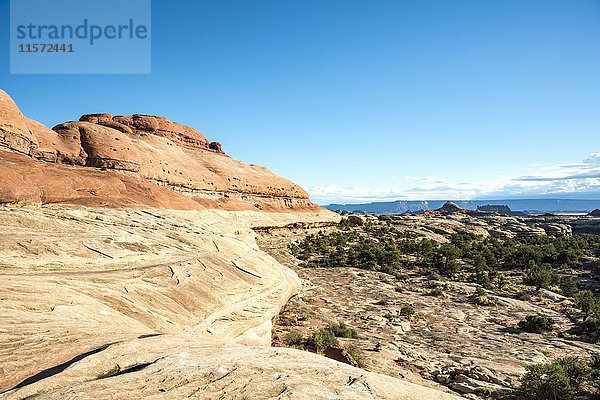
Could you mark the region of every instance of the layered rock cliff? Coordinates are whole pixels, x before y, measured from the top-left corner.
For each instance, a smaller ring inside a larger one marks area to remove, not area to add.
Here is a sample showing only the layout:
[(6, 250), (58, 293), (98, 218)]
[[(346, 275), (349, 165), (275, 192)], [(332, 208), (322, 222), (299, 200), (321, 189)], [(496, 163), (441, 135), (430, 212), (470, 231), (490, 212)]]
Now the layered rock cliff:
[(263, 167), (245, 164), (226, 155), (218, 142), (211, 142), (196, 130), (161, 117), (143, 115), (115, 116), (108, 114), (94, 114), (81, 116), (80, 121), (63, 123), (51, 129), (23, 115), (13, 100), (0, 89), (0, 203), (73, 203), (95, 206), (152, 206), (183, 209), (222, 208), (229, 209), (289, 210), (316, 209), (303, 189)]

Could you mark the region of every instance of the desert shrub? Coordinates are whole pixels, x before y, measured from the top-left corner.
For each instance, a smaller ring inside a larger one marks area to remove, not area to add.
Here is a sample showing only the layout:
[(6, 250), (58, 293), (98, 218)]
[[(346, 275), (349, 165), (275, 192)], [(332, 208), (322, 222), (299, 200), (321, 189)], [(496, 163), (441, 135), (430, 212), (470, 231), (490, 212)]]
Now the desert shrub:
[(460, 270), (458, 261), (462, 254), (461, 250), (456, 246), (452, 244), (442, 244), (437, 250), (434, 254), (431, 261), (432, 267), (436, 268), (439, 273), (443, 275), (450, 276), (454, 274)]
[[(408, 279), (408, 275), (406, 274), (400, 273), (396, 271), (393, 274), (396, 279), (400, 281), (406, 281)], [(397, 286), (396, 290), (398, 288)]]
[(427, 275), (427, 279), (430, 281), (439, 281), (443, 280), (442, 276), (437, 272), (436, 271), (432, 271)]
[(357, 364), (360, 368), (365, 368), (366, 363), (365, 362), (365, 358), (363, 353), (357, 346), (353, 345), (348, 345), (350, 346), (345, 347), (345, 349), (352, 358)]
[(551, 266), (547, 264), (537, 265), (534, 264), (529, 267), (529, 269), (523, 281), (526, 285), (533, 286), (538, 290), (543, 288), (545, 289), (549, 287), (558, 281), (558, 275), (553, 271)]
[(486, 271), (476, 271), (475, 276), (475, 282), (480, 285), (486, 288), (490, 288), (492, 285), (492, 280), (491, 280), (488, 272)]
[(497, 273), (495, 277), (495, 285), (500, 289), (501, 289), (505, 288), (508, 284), (508, 279), (507, 279), (505, 274), (501, 273)]
[(592, 375), (592, 371), (589, 364), (581, 359), (577, 357), (565, 357), (554, 361), (563, 366), (568, 376), (570, 381), (570, 385), (577, 391), (581, 391), (584, 387), (589, 381)]
[(408, 317), (414, 316), (416, 313), (415, 309), (411, 306), (403, 306), (400, 310), (400, 315)]
[(578, 293), (575, 297), (576, 304), (579, 309), (588, 316), (591, 314), (598, 312), (600, 308), (600, 304), (591, 291), (585, 290)]
[(392, 275), (395, 273), (395, 269), (394, 266), (388, 264), (384, 264), (384, 265), (379, 266), (378, 271), (381, 272)]
[(376, 305), (385, 306), (389, 305), (389, 301), (387, 299), (383, 298), (379, 300), (374, 304)]
[(297, 257), (301, 254), (301, 250), (299, 246), (295, 243), (291, 243), (289, 246), (290, 253), (294, 256)]
[(349, 219), (344, 217), (340, 225), (342, 229), (326, 234), (322, 232), (308, 236), (298, 243), (303, 258), (311, 259), (313, 266), (326, 263), (324, 255), (337, 251), (345, 263), (341, 265), (367, 268), (385, 265), (394, 269), (399, 266), (403, 255), (412, 255), (414, 261), (409, 262), (431, 267), (445, 274), (450, 274), (461, 267), (460, 260), (465, 261), (464, 265), (469, 265), (486, 282), (485, 274), (497, 268), (518, 268), (546, 264), (555, 269), (576, 265), (583, 254), (600, 247), (600, 237), (591, 235), (579, 235), (572, 237), (553, 237), (543, 236), (497, 239), (499, 238), (484, 238), (469, 234), (450, 235), (450, 242), (442, 245), (409, 232), (402, 232), (385, 219), (374, 223), (368, 222), (364, 225), (349, 229)]
[(546, 332), (552, 330), (554, 323), (553, 319), (547, 316), (543, 315), (528, 315), (524, 320), (520, 321), (518, 325), (519, 329), (532, 333), (541, 333)]
[(314, 347), (317, 352), (323, 353), (328, 346), (338, 346), (338, 341), (333, 332), (328, 328), (323, 328), (314, 332), (311, 338), (311, 343)]
[(583, 340), (592, 343), (600, 343), (600, 301), (590, 290), (587, 290), (578, 292), (574, 297), (576, 305), (584, 314), (575, 331), (576, 336), (579, 340)]
[(350, 226), (350, 223), (348, 218), (342, 218), (339, 223), (339, 227), (343, 229), (348, 230)]
[(565, 367), (558, 362), (554, 362), (549, 364), (534, 364), (526, 367), (527, 371), (521, 378), (520, 392), (522, 400), (569, 400), (573, 399), (575, 392)]
[(568, 277), (563, 277), (560, 282), (560, 288), (563, 295), (569, 297), (574, 297), (579, 291), (577, 284), (572, 278)]
[(600, 353), (594, 353), (591, 358), (588, 365), (589, 365), (591, 371), (590, 376), (590, 385), (600, 392)]
[(278, 323), (282, 326), (291, 326), (295, 325), (295, 321), (288, 317), (280, 317), (278, 321)]
[(558, 282), (558, 276), (552, 269), (550, 265), (546, 264), (541, 265), (537, 265), (533, 264), (530, 267), (524, 279), (524, 283), (527, 285), (536, 287), (537, 291), (542, 288), (547, 288), (554, 284)]
[(442, 287), (438, 286), (429, 291), (427, 294), (427, 295), (436, 297), (440, 297), (444, 295), (444, 291)]
[(286, 345), (291, 347), (300, 346), (304, 343), (304, 337), (302, 333), (296, 330), (294, 330), (289, 332), (286, 336), (284, 341)]
[(346, 325), (343, 321), (338, 323), (329, 325), (329, 328), (333, 333), (335, 337), (350, 338), (354, 339), (358, 338), (358, 334), (356, 330), (350, 326)]
[(590, 389), (597, 388), (598, 380), (600, 357), (596, 354), (587, 362), (577, 357), (566, 357), (557, 359), (550, 363), (546, 364), (534, 364), (526, 367), (528, 372), (521, 377), (520, 398), (527, 400), (569, 400), (583, 396), (590, 398)]
[(595, 255), (600, 247), (600, 235), (578, 235), (570, 237), (539, 236), (507, 238), (485, 238), (470, 234), (449, 235), (450, 243), (441, 244), (413, 233), (402, 231), (386, 218), (374, 221), (368, 218), (364, 225), (351, 226), (347, 218), (343, 218), (339, 229), (326, 233), (322, 231), (310, 235), (290, 246), (290, 252), (300, 260), (303, 267), (323, 267), (336, 266), (358, 268), (386, 273), (401, 280), (406, 279), (405, 269), (416, 271), (434, 271), (429, 280), (441, 280), (441, 276), (457, 276), (461, 279), (471, 279), (486, 288), (495, 286), (501, 289), (509, 283), (506, 276), (513, 274), (524, 275), (523, 282), (538, 289), (559, 286), (562, 294), (573, 297), (578, 293), (575, 282), (568, 278), (561, 280), (556, 271), (576, 266), (583, 255)]
[(592, 343), (600, 343), (600, 322), (596, 316), (587, 318), (580, 323), (578, 327), (578, 339), (586, 341)]
[(473, 300), (474, 300), (476, 304), (483, 305), (490, 305), (492, 302), (488, 296), (486, 291), (482, 288), (481, 287), (477, 287), (476, 291), (473, 296)]

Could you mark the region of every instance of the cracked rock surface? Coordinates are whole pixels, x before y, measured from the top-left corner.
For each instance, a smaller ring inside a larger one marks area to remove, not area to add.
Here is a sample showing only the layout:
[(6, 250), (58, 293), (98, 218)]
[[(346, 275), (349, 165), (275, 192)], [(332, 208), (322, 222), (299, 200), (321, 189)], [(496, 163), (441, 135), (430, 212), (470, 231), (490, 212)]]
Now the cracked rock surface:
[(217, 211), (125, 210), (59, 206), (40, 207), (0, 207), (0, 392), (0, 398), (13, 399), (118, 398), (283, 398), (306, 399), (334, 398), (423, 399), (453, 399), (451, 395), (393, 378), (355, 368), (304, 351), (270, 348), (272, 320), (300, 285), (296, 274), (259, 249), (253, 227), (275, 227), (302, 222), (306, 224), (337, 220), (337, 216), (328, 212), (280, 213)]

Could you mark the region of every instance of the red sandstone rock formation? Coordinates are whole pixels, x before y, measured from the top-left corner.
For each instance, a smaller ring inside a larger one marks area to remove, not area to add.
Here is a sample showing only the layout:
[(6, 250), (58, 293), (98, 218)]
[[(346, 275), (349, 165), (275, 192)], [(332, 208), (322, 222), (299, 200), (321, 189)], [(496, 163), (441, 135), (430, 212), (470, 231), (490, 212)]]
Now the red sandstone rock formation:
[(24, 116), (11, 98), (0, 89), (0, 203), (53, 203), (58, 202), (113, 206), (134, 205), (180, 208), (184, 209), (214, 207), (237, 209), (281, 210), (286, 209), (315, 209), (304, 190), (294, 183), (275, 174), (263, 167), (248, 165), (231, 158), (224, 153), (219, 142), (211, 142), (196, 130), (161, 117), (143, 115), (115, 116), (108, 114), (92, 114), (81, 116), (80, 121), (63, 123), (51, 129)]

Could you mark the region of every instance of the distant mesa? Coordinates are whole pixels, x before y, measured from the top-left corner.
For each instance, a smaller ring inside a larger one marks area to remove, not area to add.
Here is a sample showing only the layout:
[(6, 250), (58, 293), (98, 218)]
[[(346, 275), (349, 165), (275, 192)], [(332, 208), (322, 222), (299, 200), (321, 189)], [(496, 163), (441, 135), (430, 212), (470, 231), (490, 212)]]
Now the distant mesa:
[(508, 206), (504, 205), (485, 205), (481, 206), (477, 206), (477, 207), (476, 211), (481, 212), (488, 212), (502, 214), (509, 215), (513, 212), (512, 211)]
[[(490, 204), (486, 205), (478, 206), (474, 213), (477, 214), (492, 214), (508, 216), (525, 216), (529, 215), (528, 213), (519, 211), (513, 211), (509, 206), (505, 205), (493, 205)], [(551, 216), (550, 214), (545, 216)]]
[(600, 217), (600, 209), (596, 209), (594, 210), (589, 213), (588, 212), (588, 216), (596, 217)]
[(437, 211), (443, 214), (449, 214), (464, 213), (468, 210), (462, 208), (455, 203), (450, 201), (447, 201), (444, 205), (436, 210), (434, 211)]
[(523, 216), (528, 215), (525, 213), (511, 210), (511, 208), (506, 205), (494, 204), (478, 205), (476, 210), (472, 210), (463, 208), (451, 201), (447, 201), (442, 207), (434, 211), (443, 215), (456, 214), (465, 214), (477, 216), (493, 215), (516, 216)]
[[(477, 212), (486, 212), (485, 209), (476, 210), (479, 206), (498, 205), (504, 205), (510, 208), (512, 216), (527, 215), (541, 215), (545, 213), (581, 213), (586, 214), (592, 210), (600, 208), (600, 200), (582, 199), (562, 199), (541, 198), (537, 199), (505, 199), (483, 200), (450, 200), (461, 208)], [(384, 213), (400, 215), (405, 214), (417, 214), (421, 212), (434, 212), (445, 204), (447, 200), (398, 200), (394, 201), (377, 202), (358, 204), (331, 204), (324, 207), (334, 211), (340, 211), (372, 213)], [(499, 213), (505, 212), (498, 208)]]
[(419, 215), (424, 213), (428, 211), (423, 209), (419, 209), (417, 210), (407, 210), (404, 212), (400, 214), (403, 215), (408, 215), (406, 216), (415, 215)]

